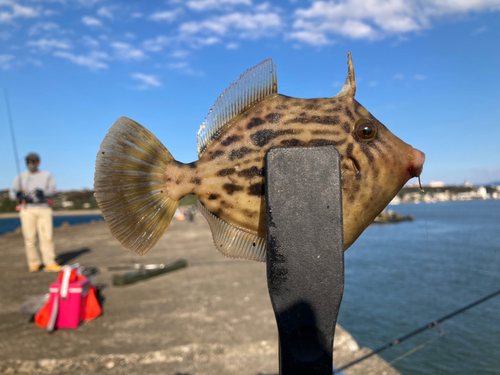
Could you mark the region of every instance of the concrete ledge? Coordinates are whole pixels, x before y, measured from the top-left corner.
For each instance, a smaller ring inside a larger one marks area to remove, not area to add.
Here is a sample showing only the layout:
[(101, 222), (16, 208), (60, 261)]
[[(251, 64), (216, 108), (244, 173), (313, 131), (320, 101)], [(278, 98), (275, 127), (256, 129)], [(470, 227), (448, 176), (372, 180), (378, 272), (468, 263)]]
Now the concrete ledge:
[[(73, 330), (59, 330), (51, 334), (29, 322), (29, 317), (20, 313), (19, 308), (30, 296), (47, 293), (50, 284), (58, 275), (47, 273), (28, 273), (22, 236), (0, 236), (1, 259), (0, 268), (0, 374), (87, 374), (96, 372), (104, 374), (232, 374), (269, 375), (278, 373), (277, 331), (267, 289), (265, 264), (248, 261), (228, 259), (219, 254), (212, 244), (211, 233), (203, 218), (199, 217), (192, 223), (175, 221), (155, 248), (148, 255), (141, 257), (125, 249), (113, 238), (104, 222), (57, 228), (54, 232), (57, 255), (69, 264), (78, 263), (88, 267), (98, 267), (101, 271), (97, 278), (105, 298), (102, 316)], [(111, 282), (113, 274), (126, 271), (109, 271), (108, 267), (130, 267), (134, 264), (169, 263), (181, 258), (188, 260), (188, 267), (127, 286), (113, 287)], [(361, 356), (370, 349), (359, 347), (346, 331), (337, 326), (333, 363), (340, 366)], [(377, 355), (345, 371), (344, 375), (363, 374), (391, 375), (399, 374)]]

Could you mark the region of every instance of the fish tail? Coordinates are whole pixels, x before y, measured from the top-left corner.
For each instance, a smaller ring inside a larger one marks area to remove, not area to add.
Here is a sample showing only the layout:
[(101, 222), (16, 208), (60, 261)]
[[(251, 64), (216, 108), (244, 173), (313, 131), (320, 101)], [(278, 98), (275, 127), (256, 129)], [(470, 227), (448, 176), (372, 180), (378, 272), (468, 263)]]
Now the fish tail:
[(120, 117), (111, 128), (102, 143), (96, 159), (96, 168), (94, 182), (95, 197), (105, 220), (111, 232), (123, 246), (141, 255), (150, 251), (164, 233), (176, 211), (179, 201), (169, 197), (165, 187), (165, 167), (175, 159), (159, 140), (147, 129), (129, 118)]

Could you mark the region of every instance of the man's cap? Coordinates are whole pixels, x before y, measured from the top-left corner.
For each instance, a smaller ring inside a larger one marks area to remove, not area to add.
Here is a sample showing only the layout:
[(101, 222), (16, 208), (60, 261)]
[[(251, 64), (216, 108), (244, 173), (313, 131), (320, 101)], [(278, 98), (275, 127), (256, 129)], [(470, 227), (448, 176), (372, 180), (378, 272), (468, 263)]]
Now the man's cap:
[(29, 153), (26, 157), (26, 158), (24, 159), (29, 160), (39, 161), (40, 159), (39, 155), (35, 153)]

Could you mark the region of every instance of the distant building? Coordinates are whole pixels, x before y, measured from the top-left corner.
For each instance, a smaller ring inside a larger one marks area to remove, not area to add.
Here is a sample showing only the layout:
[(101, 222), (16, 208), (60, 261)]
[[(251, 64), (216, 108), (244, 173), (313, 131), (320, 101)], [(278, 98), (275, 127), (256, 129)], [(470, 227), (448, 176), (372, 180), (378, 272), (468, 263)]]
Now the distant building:
[(488, 198), (487, 189), (484, 187), (479, 187), (476, 193), (478, 198), (481, 199), (486, 199)]
[(440, 188), (445, 186), (445, 183), (442, 181), (430, 181), (429, 186), (430, 187), (436, 188)]
[(407, 182), (407, 184), (403, 187), (409, 188), (416, 187), (420, 186), (418, 184), (418, 182), (414, 183), (410, 182)]

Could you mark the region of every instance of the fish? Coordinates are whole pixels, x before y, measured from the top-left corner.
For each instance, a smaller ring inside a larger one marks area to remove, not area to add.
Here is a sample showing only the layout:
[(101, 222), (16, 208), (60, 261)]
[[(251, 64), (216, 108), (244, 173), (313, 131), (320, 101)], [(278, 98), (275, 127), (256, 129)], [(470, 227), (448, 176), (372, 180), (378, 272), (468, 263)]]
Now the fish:
[(265, 156), (269, 149), (279, 147), (305, 147), (334, 146), (340, 154), (344, 250), (348, 249), (389, 203), (410, 178), (421, 176), (426, 155), (399, 139), (355, 99), (356, 85), (352, 56), (348, 53), (348, 74), (344, 85), (336, 96), (324, 98), (304, 99), (278, 94), (276, 67), (270, 58), (245, 72), (218, 97), (198, 132), (198, 160), (188, 163), (178, 162), (160, 141), (147, 129), (129, 118), (121, 117), (113, 125), (103, 140), (97, 155), (94, 182), (95, 197), (110, 231), (123, 246), (141, 255), (150, 251), (165, 232), (176, 211), (180, 199), (189, 194), (198, 196), (198, 208), (209, 224), (215, 247), (227, 257), (266, 261)]

